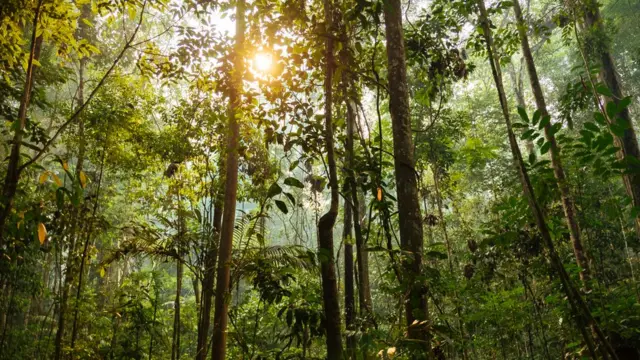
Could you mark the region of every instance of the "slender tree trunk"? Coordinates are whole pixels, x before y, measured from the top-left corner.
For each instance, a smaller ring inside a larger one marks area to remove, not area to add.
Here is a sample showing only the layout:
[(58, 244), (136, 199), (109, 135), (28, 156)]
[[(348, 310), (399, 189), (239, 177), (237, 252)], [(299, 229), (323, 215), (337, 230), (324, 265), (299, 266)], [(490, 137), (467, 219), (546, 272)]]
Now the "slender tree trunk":
[[(601, 343), (605, 346), (606, 350), (613, 358), (618, 359), (604, 334), (593, 317), (586, 303), (573, 284), (564, 267), (560, 258), (557, 253), (542, 211), (538, 203), (531, 183), (512, 127), (507, 100), (502, 81), (501, 69), (499, 63), (499, 58), (495, 54), (492, 33), (486, 9), (483, 0), (477, 0), (480, 15), (479, 21), (483, 31), (488, 57), (499, 98), (501, 108), (505, 122), (510, 146), (522, 185), (524, 194), (527, 199), (539, 231), (547, 248), (550, 261), (560, 280), (571, 307), (578, 320), (578, 329), (582, 332), (585, 343), (593, 350), (593, 340), (588, 336), (585, 327), (580, 324), (585, 321), (594, 329)], [(592, 357), (597, 357), (592, 350)]]
[(344, 211), (344, 225), (343, 232), (344, 254), (344, 276), (345, 298), (345, 319), (347, 334), (347, 359), (356, 359), (355, 326), (355, 301), (354, 278), (354, 273), (353, 240), (351, 235), (352, 221), (352, 217), (351, 204), (345, 200)]
[[(204, 277), (202, 287), (202, 305), (200, 315), (200, 322), (198, 328), (198, 336), (196, 360), (205, 360), (207, 355), (212, 303), (213, 297), (214, 281), (216, 273), (216, 264), (218, 256), (219, 237), (221, 228), (223, 205), (224, 199), (221, 186), (219, 188), (215, 195), (212, 226), (213, 230), (212, 239), (210, 239), (209, 250), (205, 257), (205, 264)], [(219, 167), (220, 179), (224, 179), (224, 161), (220, 161), (221, 166)], [(220, 181), (220, 186), (225, 182)]]
[(406, 63), (402, 22), (402, 8), (400, 0), (389, 0), (383, 4), (386, 34), (388, 69), (388, 78), (390, 98), (389, 110), (391, 115), (394, 147), (394, 157), (401, 245), (403, 249), (411, 254), (403, 262), (406, 276), (403, 277), (409, 293), (408, 298), (405, 302), (406, 320), (409, 338), (423, 341), (423, 349), (426, 353), (428, 358), (433, 358), (431, 347), (431, 336), (428, 330), (429, 326), (429, 317), (425, 285), (418, 280), (422, 272), (423, 231), (413, 150), (409, 98), (409, 92), (406, 74)]
[[(92, 226), (88, 226), (87, 228), (79, 270), (78, 284), (74, 306), (74, 316), (72, 328), (71, 345), (72, 359), (75, 346), (75, 342), (77, 337), (77, 327), (79, 308), (79, 303), (81, 295), (84, 271), (84, 267), (88, 253), (88, 247), (91, 236)], [(86, 140), (85, 135), (84, 120), (81, 114), (79, 116), (78, 130), (79, 146), (78, 159), (76, 167), (76, 180), (77, 191), (83, 191), (84, 186), (81, 187), (79, 182), (83, 171), (83, 166), (86, 148)], [(88, 58), (84, 57), (79, 61), (77, 100), (79, 108), (84, 102), (85, 72)], [(98, 188), (91, 221), (96, 214), (99, 198), (99, 192), (104, 162), (105, 151), (103, 151)], [(79, 39), (86, 39), (88, 36), (88, 25), (82, 21), (79, 21)], [(90, 5), (85, 4), (81, 8), (81, 20), (90, 18), (91, 12)], [(73, 220), (76, 225), (79, 219), (83, 211), (79, 208), (75, 212)], [(81, 231), (76, 237), (80, 238)]]
[(440, 224), (442, 228), (443, 234), (445, 240), (445, 244), (447, 249), (447, 256), (449, 269), (452, 276), (454, 272), (454, 263), (452, 247), (449, 236), (448, 237), (447, 225), (444, 217), (442, 199), (440, 191), (439, 174), (438, 175), (439, 169), (435, 164), (432, 168), (434, 182), (434, 186), (437, 206), (440, 219)]
[[(551, 121), (544, 126), (545, 139), (551, 144), (550, 149), (551, 160), (555, 178), (559, 189), (566, 222), (569, 229), (572, 244), (576, 262), (581, 269), (580, 273), (580, 277), (583, 282), (585, 289), (589, 289), (590, 267), (582, 242), (580, 229), (577, 217), (575, 203), (569, 189), (565, 173), (562, 165), (560, 153), (555, 136), (551, 128)], [(523, 54), (528, 72), (530, 82), (536, 105), (542, 119), (549, 116), (542, 88), (539, 79), (527, 35), (527, 29), (518, 0), (513, 2)]]
[(239, 128), (238, 119), (242, 117), (241, 105), (242, 87), (242, 81), (244, 69), (245, 7), (245, 0), (236, 0), (236, 34), (234, 54), (234, 66), (232, 75), (232, 85), (230, 91), (229, 121), (226, 168), (225, 193), (223, 211), (223, 218), (219, 248), (218, 265), (215, 298), (215, 307), (212, 342), (212, 360), (224, 360), (226, 355), (226, 346), (228, 315), (228, 309), (231, 260), (235, 219), (238, 178), (238, 158)]
[(172, 351), (171, 360), (180, 360), (180, 348), (181, 328), (180, 324), (181, 314), (181, 301), (180, 303), (182, 289), (183, 271), (183, 264), (182, 259), (178, 259), (176, 265), (177, 270), (176, 281), (176, 291), (174, 305), (174, 317), (173, 330)]
[(356, 165), (355, 160), (354, 143), (355, 123), (356, 119), (354, 105), (352, 101), (347, 101), (347, 146), (346, 151), (350, 154), (348, 158), (348, 166), (350, 170), (348, 175), (349, 187), (349, 192), (351, 196), (354, 232), (355, 232), (356, 252), (359, 285), (358, 290), (360, 313), (361, 317), (373, 317), (373, 313), (369, 273), (369, 260), (365, 242), (360, 221), (361, 217), (360, 200), (358, 194), (358, 186), (354, 169)]
[(321, 264), (321, 273), (327, 349), (328, 358), (339, 360), (343, 358), (339, 301), (334, 255), (333, 230), (338, 213), (339, 197), (336, 163), (334, 152), (332, 109), (334, 59), (333, 20), (333, 7), (332, 0), (324, 0), (324, 15), (326, 32), (325, 37), (325, 77), (324, 82), (325, 104), (325, 127), (324, 131), (330, 189), (331, 193), (330, 209), (318, 220), (318, 234), (319, 256)]
[[(154, 278), (154, 298), (153, 305), (154, 309), (153, 314), (153, 322), (154, 324), (157, 320), (157, 313), (159, 301), (160, 293), (156, 278), (156, 274), (155, 273), (153, 274)], [(152, 360), (153, 350), (153, 341), (154, 339), (152, 331), (150, 329), (149, 334), (149, 347), (148, 360)]]
[[(622, 137), (612, 134), (616, 140), (617, 145), (620, 147), (619, 156), (622, 158), (632, 157), (634, 161), (628, 163), (629, 171), (625, 172), (623, 176), (623, 180), (627, 193), (631, 199), (634, 207), (640, 208), (640, 166), (637, 164), (640, 159), (640, 150), (632, 119), (631, 120), (629, 109), (625, 108), (624, 110), (617, 114), (617, 118), (621, 118), (628, 126), (625, 130)], [(624, 97), (622, 93), (622, 85), (620, 81), (613, 56), (611, 55), (609, 45), (605, 43), (597, 44), (599, 58), (601, 69), (600, 68), (599, 78), (609, 89), (613, 96), (605, 98), (607, 103), (612, 102), (617, 105)], [(602, 38), (605, 31), (597, 0), (583, 0), (583, 6), (582, 10), (587, 31), (594, 31), (597, 37)], [(636, 216), (635, 223), (636, 232), (640, 237), (640, 216)], [(615, 122), (615, 119), (609, 119), (610, 122)]]
[[(444, 217), (442, 199), (439, 176), (439, 168), (434, 164), (432, 168), (436, 201), (438, 208), (438, 212), (447, 250), (447, 256), (450, 273), (452, 277), (455, 277), (454, 264), (458, 267), (458, 263), (454, 259), (452, 246), (447, 229), (447, 224)], [(453, 298), (455, 310), (458, 318), (458, 328), (462, 341), (462, 355), (465, 360), (469, 357), (465, 346), (466, 342), (465, 326), (462, 317), (462, 311), (460, 307), (458, 292), (454, 287), (454, 298)]]
[(18, 125), (15, 130), (12, 142), (7, 171), (2, 191), (2, 206), (0, 209), (0, 249), (4, 248), (4, 228), (10, 213), (13, 206), (13, 202), (17, 189), (20, 173), (20, 154), (27, 115), (32, 93), (34, 66), (34, 59), (38, 60), (42, 42), (42, 37), (37, 37), (38, 23), (43, 0), (38, 0), (34, 14), (32, 35), (31, 36), (31, 44), (27, 66), (25, 79), (25, 83), (19, 108), (18, 117), (15, 121), (18, 121)]

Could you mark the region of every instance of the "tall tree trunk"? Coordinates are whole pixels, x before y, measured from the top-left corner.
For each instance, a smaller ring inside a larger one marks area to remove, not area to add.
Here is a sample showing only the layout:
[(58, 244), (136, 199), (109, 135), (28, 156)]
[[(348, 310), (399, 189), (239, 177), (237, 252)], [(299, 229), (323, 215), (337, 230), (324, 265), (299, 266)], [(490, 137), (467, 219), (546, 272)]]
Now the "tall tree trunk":
[(386, 34), (388, 69), (388, 79), (390, 99), (389, 108), (391, 114), (394, 146), (394, 160), (398, 205), (400, 236), (402, 249), (412, 255), (405, 257), (403, 263), (405, 269), (404, 281), (409, 291), (409, 298), (405, 300), (406, 322), (409, 338), (420, 340), (428, 358), (432, 358), (431, 343), (431, 336), (428, 330), (429, 326), (429, 317), (425, 284), (418, 280), (421, 275), (422, 265), (423, 239), (423, 231), (413, 150), (410, 109), (409, 104), (409, 92), (406, 75), (406, 62), (402, 23), (402, 9), (400, 0), (389, 0), (383, 4)]
[(325, 327), (327, 351), (328, 358), (339, 360), (343, 358), (340, 313), (336, 273), (334, 258), (333, 230), (338, 213), (339, 195), (336, 164), (334, 152), (332, 109), (334, 58), (334, 46), (333, 33), (334, 29), (332, 0), (324, 0), (325, 40), (325, 74), (324, 85), (325, 103), (324, 107), (325, 113), (325, 127), (324, 131), (330, 190), (331, 188), (331, 200), (329, 210), (318, 221), (318, 234), (319, 256), (321, 264), (321, 273), (324, 311), (325, 313)]
[(238, 178), (238, 156), (239, 132), (238, 118), (243, 117), (240, 109), (242, 92), (242, 82), (244, 67), (245, 9), (245, 0), (236, 0), (236, 28), (234, 56), (234, 65), (229, 100), (229, 121), (226, 168), (225, 193), (223, 211), (223, 218), (219, 248), (218, 265), (216, 285), (215, 308), (212, 342), (212, 360), (225, 360), (228, 316), (228, 302), (230, 278), (230, 270), (235, 219)]
[(223, 206), (224, 198), (222, 190), (222, 185), (224, 182), (224, 161), (220, 159), (219, 174), (220, 180), (220, 185), (215, 193), (213, 216), (213, 223), (212, 225), (213, 233), (209, 243), (209, 249), (205, 257), (205, 265), (203, 282), (202, 287), (202, 305), (200, 313), (198, 328), (197, 349), (196, 360), (205, 360), (207, 355), (212, 303), (213, 297), (214, 281), (216, 273), (216, 264), (218, 256), (219, 240), (222, 218)]
[(346, 359), (356, 359), (355, 326), (355, 300), (354, 277), (354, 266), (352, 229), (352, 206), (349, 201), (345, 201), (344, 208), (344, 223), (343, 232), (344, 254), (344, 276), (345, 298), (345, 319), (347, 334), (347, 350)]
[(173, 334), (172, 343), (171, 360), (180, 360), (180, 347), (181, 328), (180, 324), (181, 314), (180, 315), (181, 308), (181, 304), (180, 302), (182, 289), (183, 271), (183, 263), (181, 258), (178, 258), (176, 265), (177, 270), (176, 281), (176, 291), (174, 305), (174, 313)]
[[(640, 208), (640, 167), (637, 160), (640, 160), (640, 150), (632, 119), (631, 120), (629, 109), (626, 108), (616, 115), (620, 118), (629, 126), (625, 129), (622, 138), (612, 133), (616, 141), (616, 145), (620, 147), (619, 156), (622, 158), (632, 157), (634, 161), (628, 162), (629, 170), (624, 173), (623, 180), (627, 193), (631, 199), (634, 207)], [(611, 54), (609, 45), (605, 43), (600, 43), (596, 46), (600, 52), (598, 54), (601, 68), (599, 75), (599, 80), (605, 84), (611, 92), (612, 96), (605, 99), (607, 103), (612, 102), (617, 105), (624, 97), (622, 93), (622, 86), (617, 71), (615, 62)], [(601, 40), (605, 31), (597, 0), (584, 0), (582, 10), (587, 31), (594, 31)], [(636, 216), (635, 221), (635, 230), (640, 237), (640, 216)], [(615, 122), (615, 119), (609, 119), (610, 122)]]
[(12, 142), (7, 171), (2, 190), (2, 206), (0, 209), (0, 249), (4, 248), (4, 228), (13, 206), (13, 201), (15, 196), (20, 175), (20, 153), (22, 144), (23, 134), (26, 123), (27, 113), (31, 98), (33, 84), (34, 64), (34, 59), (38, 60), (42, 42), (42, 37), (37, 36), (38, 23), (43, 0), (38, 0), (34, 13), (33, 26), (30, 49), (26, 72), (24, 87), (18, 113), (18, 118), (14, 121), (18, 121), (18, 126), (15, 130)]
[(355, 234), (356, 250), (356, 256), (358, 271), (358, 280), (359, 284), (358, 291), (360, 314), (363, 318), (370, 318), (365, 323), (372, 321), (373, 313), (369, 273), (369, 260), (360, 220), (362, 217), (358, 192), (358, 186), (354, 169), (356, 165), (355, 160), (354, 143), (355, 123), (356, 119), (355, 108), (353, 101), (348, 100), (346, 105), (347, 109), (347, 146), (346, 150), (349, 155), (348, 160), (349, 175), (348, 173), (349, 191), (351, 198), (353, 219), (353, 225)]
[(522, 185), (524, 194), (527, 199), (538, 229), (547, 248), (550, 261), (560, 280), (564, 291), (572, 309), (578, 321), (578, 328), (590, 350), (592, 356), (596, 357), (592, 340), (588, 334), (583, 323), (588, 323), (595, 331), (601, 343), (605, 346), (606, 350), (612, 358), (618, 359), (604, 334), (593, 317), (586, 303), (572, 282), (556, 250), (542, 211), (538, 203), (530, 180), (512, 127), (507, 100), (503, 85), (500, 65), (498, 56), (494, 52), (493, 38), (488, 16), (483, 0), (478, 0), (479, 19), (485, 41), (488, 57), (506, 127), (510, 146)]
[[(576, 262), (581, 269), (580, 273), (580, 277), (583, 282), (585, 289), (589, 289), (590, 267), (582, 242), (580, 229), (577, 217), (575, 203), (571, 194), (569, 188), (561, 160), (560, 152), (552, 128), (550, 121), (545, 124), (544, 131), (546, 139), (551, 145), (550, 150), (551, 160), (555, 178), (559, 189), (566, 222), (569, 229), (572, 244)], [(546, 117), (550, 116), (546, 104), (542, 88), (539, 79), (527, 35), (527, 27), (524, 21), (521, 9), (518, 0), (513, 1), (520, 41), (527, 69), (533, 94), (535, 99), (536, 105), (542, 119)]]
[[(72, 325), (71, 347), (72, 359), (77, 335), (77, 324), (79, 308), (79, 302), (81, 294), (85, 261), (88, 254), (88, 247), (92, 230), (90, 225), (86, 230), (84, 245), (79, 270), (78, 284), (74, 306), (74, 317)], [(86, 149), (86, 144), (84, 122), (82, 115), (79, 115), (78, 127), (79, 148), (76, 169), (76, 191), (83, 192), (84, 185), (79, 184), (81, 176), (84, 176), (83, 171), (83, 166)], [(88, 58), (84, 57), (79, 62), (77, 100), (78, 108), (84, 104), (85, 70)], [(79, 23), (79, 40), (88, 38), (88, 25), (83, 20), (89, 20), (91, 13), (90, 5), (84, 4), (81, 8), (81, 17)], [(103, 153), (100, 171), (100, 178), (93, 213), (94, 217), (96, 214), (99, 196), (99, 191), (104, 163), (105, 150)], [(76, 208), (74, 216), (74, 227), (77, 225), (83, 212), (81, 208)], [(77, 238), (81, 237), (81, 232), (77, 232)]]

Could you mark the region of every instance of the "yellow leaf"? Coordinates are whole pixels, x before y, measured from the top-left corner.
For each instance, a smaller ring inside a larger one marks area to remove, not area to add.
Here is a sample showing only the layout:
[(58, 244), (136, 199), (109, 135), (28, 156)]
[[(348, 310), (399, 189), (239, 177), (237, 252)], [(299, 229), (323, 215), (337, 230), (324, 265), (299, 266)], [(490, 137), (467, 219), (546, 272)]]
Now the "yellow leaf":
[(49, 176), (49, 173), (50, 172), (46, 171), (42, 173), (39, 178), (39, 184), (43, 184), (48, 180)]
[(101, 278), (103, 278), (104, 277), (106, 272), (104, 267), (102, 267), (101, 266), (100, 271), (99, 273)]
[(394, 347), (392, 347), (387, 350), (387, 354), (389, 357), (393, 357), (394, 356), (396, 352), (396, 348)]
[(68, 171), (69, 170), (69, 166), (67, 162), (63, 162), (62, 165), (64, 170)]
[(382, 200), (382, 189), (383, 188), (379, 187), (377, 189), (377, 200), (380, 201)]
[(53, 178), (54, 182), (56, 183), (58, 187), (62, 187), (63, 185), (63, 184), (59, 177), (54, 173), (50, 173), (52, 178)]
[(87, 180), (85, 173), (82, 171), (80, 171), (79, 176), (80, 183), (82, 188), (85, 188)]
[(43, 223), (39, 223), (38, 226), (38, 238), (41, 245), (44, 244), (45, 240), (46, 240), (47, 232), (45, 225)]

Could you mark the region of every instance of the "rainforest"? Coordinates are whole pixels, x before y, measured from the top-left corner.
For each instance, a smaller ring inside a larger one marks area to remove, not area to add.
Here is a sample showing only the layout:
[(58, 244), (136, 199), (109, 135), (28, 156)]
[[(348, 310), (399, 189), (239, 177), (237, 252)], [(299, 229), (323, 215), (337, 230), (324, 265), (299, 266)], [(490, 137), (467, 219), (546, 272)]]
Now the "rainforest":
[(225, 360), (382, 360), (640, 359), (640, 147), (635, 129), (640, 125), (640, 0), (0, 0), (0, 359), (91, 360)]

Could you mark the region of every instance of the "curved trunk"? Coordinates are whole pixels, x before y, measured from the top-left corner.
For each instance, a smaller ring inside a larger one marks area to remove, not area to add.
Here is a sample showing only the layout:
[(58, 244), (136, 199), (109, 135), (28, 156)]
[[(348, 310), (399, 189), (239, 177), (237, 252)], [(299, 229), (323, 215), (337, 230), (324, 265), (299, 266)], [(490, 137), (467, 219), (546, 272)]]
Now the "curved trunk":
[(331, 0), (324, 0), (324, 7), (325, 25), (328, 32), (325, 42), (325, 77), (324, 82), (325, 104), (325, 128), (324, 132), (331, 197), (330, 209), (318, 220), (318, 235), (319, 255), (321, 266), (321, 273), (326, 336), (327, 354), (329, 359), (339, 360), (343, 358), (339, 298), (334, 257), (333, 230), (338, 213), (339, 197), (336, 164), (334, 153), (332, 110), (332, 93), (334, 62), (334, 41), (331, 34), (333, 27), (333, 11)]

